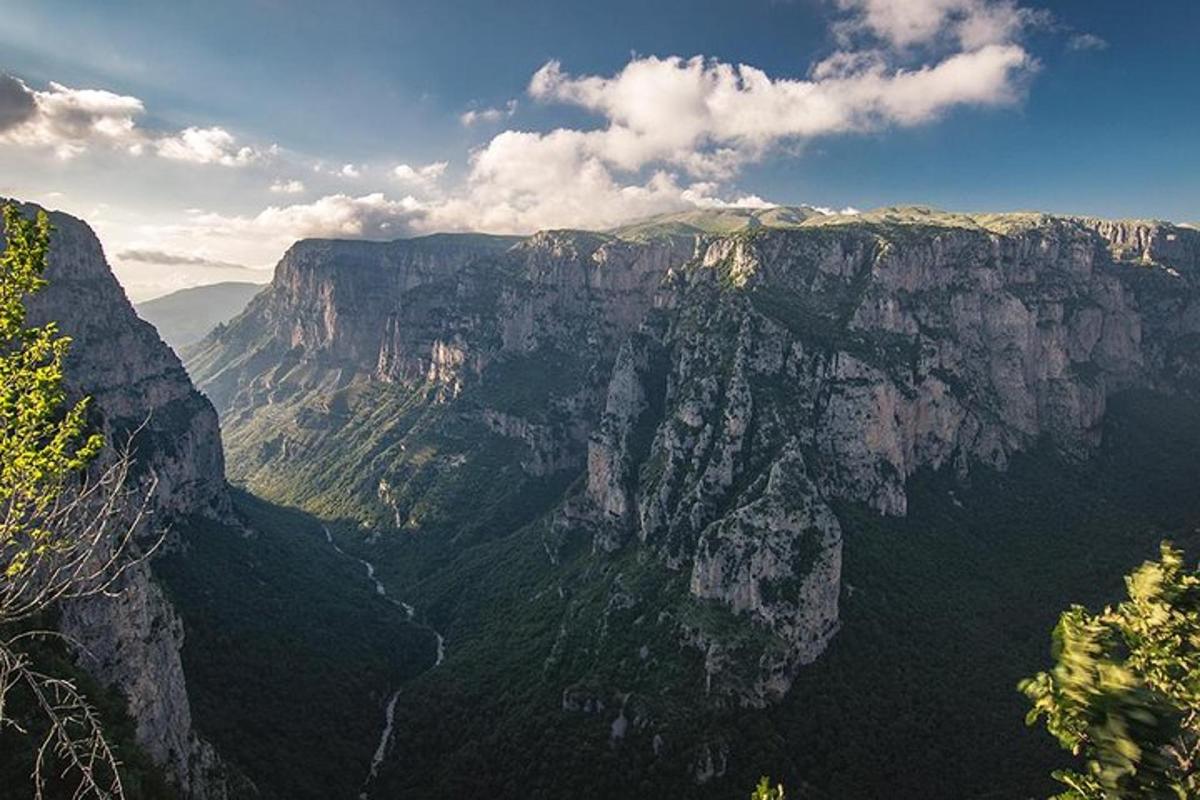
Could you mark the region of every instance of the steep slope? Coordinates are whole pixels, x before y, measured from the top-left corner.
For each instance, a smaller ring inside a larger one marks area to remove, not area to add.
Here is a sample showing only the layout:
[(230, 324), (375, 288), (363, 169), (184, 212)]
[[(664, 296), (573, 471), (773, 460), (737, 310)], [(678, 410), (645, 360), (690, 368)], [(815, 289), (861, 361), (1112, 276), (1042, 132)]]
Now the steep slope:
[[(653, 287), (667, 268), (687, 256), (678, 242), (635, 245), (602, 235), (552, 231), (515, 244), (505, 237), (447, 236), (392, 242), (299, 242), (282, 258), (272, 285), (242, 315), (190, 351), (188, 366), (225, 419), (232, 477), (265, 496), (364, 521), (393, 520), (400, 527), (420, 498), (400, 486), (426, 484), (442, 462), (420, 457), (426, 438), (440, 451), (457, 441), (478, 451), (458, 482), (466, 490), (472, 465), (495, 456), (512, 464), (518, 483), (581, 466), (586, 430), (577, 423), (602, 400), (604, 375), (592, 367), (610, 361), (620, 338), (635, 326), (651, 302)], [(466, 415), (444, 413), (452, 405), (475, 409)], [(296, 465), (309, 479), (290, 471)]]
[[(669, 220), (665, 236), (544, 232), (505, 249), (432, 255), (419, 240), (387, 245), (301, 242), (280, 262), (274, 284), (238, 318), (194, 349), (188, 366), (220, 410), (234, 477), (270, 498), (366, 526), (362, 547), (386, 579), (410, 588), (449, 637), (447, 666), (424, 689), (449, 704), (476, 703), (498, 716), (517, 713), (487, 693), (458, 697), (448, 687), (504, 685), (511, 703), (543, 703), (554, 693), (556, 723), (535, 722), (565, 747), (598, 714), (611, 729), (582, 750), (628, 741), (621, 763), (634, 772), (712, 781), (726, 770), (731, 740), (705, 719), (777, 702), (837, 637), (847, 590), (841, 578), (852, 508), (896, 518), (908, 513), (913, 476), (932, 469), (962, 482), (1008, 465), (1043, 442), (1066, 458), (1088, 460), (1101, 444), (1108, 398), (1134, 388), (1195, 399), (1200, 348), (1200, 233), (1171, 225), (1018, 215), (950, 215), (912, 208), (787, 220), (787, 225), (737, 225), (731, 235)], [(430, 704), (401, 702), (398, 711), (415, 731), (437, 726)], [(590, 763), (584, 755), (562, 755), (558, 768)]]
[[(737, 693), (753, 701), (783, 695), (797, 670), (823, 650), (836, 626), (841, 533), (828, 501), (858, 501), (889, 515), (905, 514), (907, 479), (921, 468), (951, 467), (964, 477), (976, 466), (998, 468), (1045, 436), (1067, 452), (1086, 453), (1096, 445), (1108, 395), (1130, 387), (1194, 393), (1200, 328), (1200, 238), (1171, 227), (1032, 217), (902, 224), (869, 219), (713, 242), (700, 260), (669, 277), (661, 304), (615, 368), (605, 414), (589, 448), (587, 511), (572, 518), (594, 524), (594, 540), (607, 551), (632, 541), (654, 548), (669, 568), (688, 570), (692, 595), (718, 601), (774, 634), (774, 641), (752, 659), (753, 689)], [(719, 672), (725, 642), (701, 630), (701, 644)]]
[(121, 444), (133, 433), (136, 481), (143, 487), (154, 485), (152, 525), (170, 536), (152, 563), (133, 571), (115, 596), (78, 602), (63, 609), (62, 626), (79, 643), (78, 662), (89, 674), (124, 697), (139, 745), (165, 771), (183, 798), (357, 798), (379, 739), (388, 692), (434, 665), (438, 650), (434, 631), (364, 577), (362, 564), (332, 549), (319, 521), (228, 491), (216, 414), (210, 402), (194, 389), (178, 358), (136, 314), (106, 264), (99, 242), (84, 222), (56, 212), (47, 288), (29, 300), (31, 322), (54, 321), (74, 339), (66, 369), (72, 392), (93, 397), (94, 419), (111, 443)]
[(164, 341), (173, 349), (177, 351), (200, 340), (214, 328), (227, 322), (241, 312), (252, 298), (263, 288), (261, 284), (242, 282), (224, 282), (181, 290), (137, 304), (135, 308), (140, 317), (154, 326)]
[[(85, 223), (66, 214), (54, 213), (48, 288), (30, 298), (27, 306), (32, 324), (54, 321), (74, 340), (66, 366), (69, 385), (76, 394), (94, 397), (94, 413), (110, 443), (124, 443), (136, 429), (137, 481), (157, 480), (151, 505), (161, 525), (187, 514), (219, 519), (230, 515), (217, 417), (209, 403), (194, 389), (177, 357), (148, 324), (139, 320), (107, 265), (98, 240)], [(102, 683), (116, 687), (127, 699), (138, 742), (188, 797), (225, 797), (226, 775), (214, 751), (195, 734), (180, 656), (182, 629), (180, 620), (145, 566), (130, 572), (118, 595), (78, 601), (63, 608), (62, 626), (79, 644), (79, 662)]]

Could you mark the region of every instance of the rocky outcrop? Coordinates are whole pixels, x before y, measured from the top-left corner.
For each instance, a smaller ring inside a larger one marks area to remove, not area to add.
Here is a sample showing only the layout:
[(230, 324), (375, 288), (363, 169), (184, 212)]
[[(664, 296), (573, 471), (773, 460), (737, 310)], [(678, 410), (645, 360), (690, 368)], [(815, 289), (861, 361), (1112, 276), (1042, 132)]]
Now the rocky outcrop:
[[(664, 272), (694, 254), (694, 240), (674, 239), (642, 245), (604, 235), (556, 230), (518, 241), (507, 237), (448, 235), (390, 242), (299, 242), (279, 263), (274, 281), (241, 315), (188, 353), (188, 369), (216, 405), (224, 422), (232, 478), (279, 501), (304, 502), (312, 511), (348, 513), (370, 524), (385, 519), (411, 531), (413, 499), (401, 497), (411, 487), (453, 480), (463, 455), (433, 444), (439, 456), (414, 467), (405, 453), (430, 452), (416, 439), (457, 420), (472, 430), (454, 435), (478, 442), (493, 434), (518, 443), (523, 478), (538, 479), (582, 468), (586, 441), (603, 400), (605, 374), (622, 339), (641, 323)], [(340, 485), (319, 477), (318, 493), (280, 494), (279, 478), (303, 460), (313, 473), (345, 476)], [(370, 429), (354, 436), (376, 439), (347, 476), (345, 428), (370, 418)], [(447, 406), (447, 413), (431, 412), (415, 425), (413, 415), (427, 404)]]
[(637, 327), (664, 272), (693, 253), (691, 240), (638, 245), (600, 234), (545, 232), (526, 239), (468, 234), (450, 234), (387, 242), (303, 240), (290, 248), (278, 265), (273, 283), (236, 319), (188, 352), (188, 368), (225, 417), (301, 392), (347, 384), (358, 375), (389, 383), (433, 385), (442, 399), (453, 398), (501, 357), (533, 354), (544, 348), (599, 350)]
[(1083, 453), (1096, 444), (1108, 395), (1133, 385), (1174, 392), (1196, 391), (1195, 370), (1200, 361), (1200, 236), (1171, 226), (1035, 217), (1004, 217), (964, 224), (887, 224), (869, 217), (851, 224), (831, 224), (718, 239), (699, 258), (669, 276), (650, 317), (616, 360), (603, 417), (588, 446), (587, 513), (571, 507), (572, 521), (591, 520), (598, 549), (609, 553), (630, 545), (651, 548), (669, 569), (689, 571), (691, 596), (720, 604), (770, 635), (755, 653), (757, 679), (736, 676), (719, 635), (701, 628), (688, 631), (687, 641), (705, 652), (711, 686), (722, 687), (754, 705), (785, 693), (798, 667), (818, 656), (837, 628), (841, 538), (832, 500), (860, 502), (888, 515), (906, 513), (905, 480), (921, 467), (951, 467), (964, 474), (978, 463), (1003, 469), (1012, 455), (1046, 436), (1066, 451)]
[[(383, 243), (301, 242), (281, 262), (273, 285), (240, 317), (194, 350), (188, 367), (216, 400), (230, 437), (233, 469), (261, 482), (284, 474), (313, 493), (383, 504), (398, 528), (421, 529), (411, 510), (464, 495), (445, 490), (457, 474), (515, 484), (506, 457), (534, 478), (583, 472), (546, 525), (545, 550), (553, 566), (583, 537), (597, 563), (616, 563), (634, 550), (638, 562), (680, 577), (681, 595), (670, 599), (678, 639), (701, 652), (710, 696), (758, 706), (786, 693), (798, 669), (819, 656), (837, 630), (842, 549), (838, 504), (857, 503), (894, 516), (907, 511), (906, 480), (920, 469), (1004, 468), (1013, 455), (1045, 437), (1067, 452), (1086, 454), (1096, 445), (1108, 396), (1128, 387), (1195, 394), (1200, 385), (1200, 232), (1163, 223), (1117, 222), (1032, 215), (946, 215), (916, 208), (853, 216), (785, 215), (728, 233), (693, 217), (631, 227), (628, 234), (546, 231), (515, 243), (477, 236)], [(489, 471), (472, 471), (463, 445), (492, 434), (522, 444), (511, 457), (490, 453)], [(369, 459), (357, 465), (360, 490), (340, 478), (347, 435)]]
[[(193, 387), (178, 358), (147, 323), (139, 320), (107, 265), (99, 242), (85, 223), (64, 214), (54, 213), (48, 286), (27, 301), (32, 324), (54, 321), (73, 341), (65, 369), (71, 392), (93, 397), (92, 415), (112, 445), (132, 442), (135, 482), (153, 492), (150, 501), (153, 525), (161, 530), (175, 517), (200, 515), (222, 520), (231, 515), (217, 417), (211, 405)], [(223, 798), (224, 771), (214, 751), (195, 733), (180, 655), (183, 625), (145, 564), (127, 573), (116, 595), (72, 602), (63, 608), (62, 627), (78, 644), (78, 661), (99, 680), (118, 689), (127, 699), (138, 742), (189, 798)]]

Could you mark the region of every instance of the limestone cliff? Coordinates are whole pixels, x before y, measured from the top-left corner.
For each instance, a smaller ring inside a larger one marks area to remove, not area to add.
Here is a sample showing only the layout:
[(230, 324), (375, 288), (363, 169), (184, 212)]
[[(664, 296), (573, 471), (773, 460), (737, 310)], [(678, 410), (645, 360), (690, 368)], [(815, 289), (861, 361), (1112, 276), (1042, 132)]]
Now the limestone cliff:
[[(99, 242), (85, 222), (54, 212), (48, 287), (27, 301), (32, 324), (54, 321), (73, 341), (65, 369), (71, 392), (93, 397), (93, 415), (110, 443), (124, 444), (134, 432), (135, 480), (142, 486), (154, 485), (152, 524), (161, 530), (177, 515), (203, 515), (220, 519), (230, 515), (217, 417), (208, 401), (194, 389), (180, 362), (149, 324), (139, 320), (107, 265)], [(62, 615), (62, 627), (79, 643), (78, 660), (94, 677), (118, 689), (127, 699), (139, 743), (189, 798), (224, 797), (224, 772), (215, 753), (194, 732), (180, 653), (183, 625), (145, 564), (130, 572), (115, 596), (91, 598), (66, 605)]]
[[(1033, 216), (958, 218), (880, 215), (714, 240), (700, 258), (671, 273), (660, 291), (657, 309), (616, 362), (605, 413), (589, 446), (587, 495), (601, 548), (612, 551), (635, 539), (659, 552), (668, 568), (690, 570), (692, 595), (717, 600), (775, 635), (759, 656), (760, 677), (747, 701), (757, 702), (786, 691), (797, 666), (817, 657), (836, 628), (841, 534), (829, 500), (860, 501), (888, 515), (906, 513), (905, 480), (921, 467), (951, 466), (964, 476), (975, 463), (1003, 468), (1012, 454), (1047, 436), (1070, 453), (1095, 446), (1108, 395), (1130, 386), (1194, 393), (1200, 356), (1200, 238), (1191, 231), (1157, 223), (1118, 223)], [(701, 647), (720, 645), (701, 635)]]
[[(326, 512), (357, 516), (369, 525), (428, 532), (482, 495), (517, 496), (532, 482), (578, 474), (583, 479), (560, 499), (546, 529), (545, 550), (554, 565), (584, 537), (598, 569), (636, 551), (638, 563), (685, 579), (673, 606), (676, 638), (703, 655), (706, 691), (716, 700), (761, 705), (786, 692), (799, 668), (819, 656), (838, 629), (841, 557), (840, 503), (859, 503), (894, 516), (907, 512), (906, 481), (917, 469), (949, 467), (965, 478), (979, 464), (1003, 469), (1013, 455), (1046, 437), (1067, 453), (1085, 454), (1096, 445), (1107, 397), (1130, 386), (1185, 394), (1200, 390), (1200, 232), (1156, 222), (1116, 222), (1037, 215), (949, 215), (921, 209), (894, 209), (863, 215), (784, 214), (734, 230), (674, 219), (632, 227), (632, 233), (543, 232), (515, 244), (476, 237), (376, 243), (300, 243), (280, 263), (274, 283), (245, 313), (194, 350), (188, 365), (224, 415), (234, 473), (261, 491)], [(634, 608), (640, 600), (615, 576), (609, 606)], [(736, 632), (706, 612), (713, 606), (736, 620)], [(494, 439), (515, 441), (516, 451), (484, 445)]]

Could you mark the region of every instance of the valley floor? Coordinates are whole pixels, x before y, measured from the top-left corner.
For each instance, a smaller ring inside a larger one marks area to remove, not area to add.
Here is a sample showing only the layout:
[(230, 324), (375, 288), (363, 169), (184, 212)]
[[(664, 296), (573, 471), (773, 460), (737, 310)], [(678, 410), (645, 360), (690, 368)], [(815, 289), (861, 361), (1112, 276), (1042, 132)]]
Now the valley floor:
[[(551, 576), (539, 536), (522, 531), (456, 543), (381, 536), (369, 541), (346, 526), (327, 539), (318, 520), (241, 493), (236, 502), (256, 533), (185, 531), (188, 551), (163, 559), (162, 573), (189, 627), (184, 654), (200, 729), (242, 766), (270, 798), (355, 798), (370, 767), (389, 697), (395, 726), (371, 791), (371, 798), (506, 798), (743, 797), (761, 774), (774, 775), (798, 798), (1003, 798), (1047, 795), (1055, 787), (1047, 775), (1065, 759), (1042, 730), (1025, 729), (1017, 681), (1048, 664), (1050, 633), (1059, 612), (1074, 601), (1094, 607), (1119, 595), (1122, 576), (1170, 537), (1193, 555), (1200, 551), (1200, 412), (1187, 403), (1139, 394), (1113, 400), (1099, 457), (1080, 463), (1044, 447), (1016, 458), (1007, 473), (976, 471), (966, 486), (945, 474), (920, 474), (909, 481), (910, 514), (893, 520), (850, 505), (838, 508), (846, 534), (842, 627), (825, 656), (804, 670), (784, 703), (764, 711), (706, 709), (683, 704), (686, 675), (649, 673), (633, 695), (655, 714), (649, 727), (613, 733), (620, 704), (593, 715), (563, 712), (563, 680), (547, 666), (561, 629), (553, 588), (572, 585)], [(688, 738), (711, 742), (715, 776), (705, 786), (692, 783)], [(454, 642), (445, 665), (434, 671), (439, 644), (431, 625)], [(627, 631), (608, 646), (633, 652), (644, 643)], [(582, 549), (562, 566), (567, 577), (588, 568)], [(372, 585), (357, 558), (372, 563)]]

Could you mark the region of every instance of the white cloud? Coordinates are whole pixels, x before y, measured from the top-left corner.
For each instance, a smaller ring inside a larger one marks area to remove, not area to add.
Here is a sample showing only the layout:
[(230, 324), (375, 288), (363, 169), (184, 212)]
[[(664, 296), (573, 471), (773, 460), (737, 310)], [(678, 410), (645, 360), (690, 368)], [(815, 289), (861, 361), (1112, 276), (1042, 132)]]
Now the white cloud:
[(1068, 49), (1072, 51), (1104, 50), (1108, 48), (1109, 44), (1106, 40), (1097, 35), (1089, 33), (1076, 33), (1069, 38), (1067, 45)]
[(726, 200), (712, 194), (721, 189), (716, 183), (694, 183), (680, 194), (683, 199), (698, 208), (710, 208), (714, 209), (735, 208), (764, 209), (778, 206), (778, 204), (766, 200), (755, 194), (746, 194), (737, 196), (730, 200)]
[(233, 135), (221, 127), (189, 127), (174, 133), (151, 131), (139, 125), (137, 120), (146, 110), (139, 98), (99, 89), (76, 89), (52, 81), (46, 90), (33, 90), (17, 78), (3, 74), (0, 78), (0, 124), (0, 143), (32, 148), (49, 148), (61, 159), (71, 159), (95, 147), (121, 150), (136, 157), (150, 151), (168, 159), (194, 163), (244, 166), (276, 152), (275, 147), (263, 152), (237, 142)]
[(1029, 26), (1049, 22), (1049, 13), (1021, 7), (1011, 0), (835, 0), (837, 7), (851, 15), (835, 25), (835, 32), (845, 44), (865, 35), (894, 48), (904, 49), (937, 43), (945, 40), (967, 49), (1012, 42)]
[(113, 262), (118, 274), (135, 301), (187, 286), (220, 280), (268, 280), (271, 268), (293, 242), (307, 237), (393, 239), (424, 231), (421, 222), (427, 211), (411, 196), (393, 200), (378, 192), (360, 195), (332, 194), (307, 203), (273, 205), (252, 214), (229, 214), (192, 209), (185, 216), (113, 217), (83, 213), (99, 233), (106, 249), (115, 254)]
[(462, 125), (468, 127), (482, 123), (495, 123), (512, 116), (516, 110), (519, 103), (515, 98), (507, 102), (503, 108), (491, 107), (480, 109), (471, 109), (461, 114), (459, 118)]
[(164, 158), (201, 164), (219, 164), (225, 166), (244, 166), (260, 160), (266, 155), (248, 146), (238, 146), (233, 135), (221, 127), (198, 128), (189, 127), (174, 135), (161, 138), (155, 144), (158, 154)]
[(339, 170), (338, 174), (346, 178), (356, 179), (362, 177), (362, 168), (352, 163), (346, 163)]
[(21, 146), (50, 148), (60, 159), (68, 159), (81, 153), (94, 144), (122, 148), (138, 153), (146, 137), (135, 125), (135, 118), (145, 111), (140, 99), (103, 90), (70, 88), (52, 81), (46, 91), (34, 91), (18, 79), (6, 77), (11, 103), (23, 89), (26, 94), (24, 102), (28, 110), (23, 119), (0, 134), (0, 141)]
[(401, 183), (418, 189), (429, 190), (435, 187), (444, 174), (448, 166), (448, 161), (439, 161), (421, 166), (414, 167), (404, 163), (397, 165), (392, 171), (392, 176)]
[(833, 134), (876, 130), (891, 125), (925, 124), (958, 105), (994, 106), (1012, 103), (1019, 97), (1022, 81), (1036, 66), (1029, 54), (1017, 44), (991, 44), (954, 54), (938, 62), (915, 68), (894, 67), (879, 55), (839, 53), (815, 66), (812, 79), (772, 78), (757, 68), (702, 59), (648, 57), (634, 60), (613, 77), (570, 77), (553, 60), (536, 72), (529, 91), (537, 99), (569, 103), (604, 115), (608, 126), (590, 131), (556, 131), (540, 138), (576, 136), (582, 151), (617, 169), (632, 171), (659, 161), (701, 176), (728, 176), (746, 162), (756, 160), (778, 143)]
[(142, 244), (142, 249), (159, 248), (173, 252), (186, 252), (187, 248), (178, 246), (180, 241), (237, 243), (240, 248), (255, 253), (246, 263), (268, 264), (297, 239), (314, 237), (351, 238), (395, 238), (410, 233), (427, 210), (411, 196), (393, 201), (380, 192), (356, 196), (339, 193), (322, 197), (312, 202), (278, 206), (272, 205), (254, 215), (231, 215), (209, 212), (193, 214), (183, 223), (144, 230), (158, 240), (153, 244)]
[[(558, 61), (549, 61), (532, 76), (527, 92), (538, 101), (573, 105), (599, 115), (600, 125), (591, 129), (562, 128), (547, 132), (505, 130), (472, 154), (466, 185), (457, 196), (430, 207), (426, 221), (448, 226), (521, 231), (550, 226), (604, 226), (645, 214), (698, 205), (767, 202), (752, 195), (723, 199), (721, 190), (746, 166), (783, 147), (795, 147), (819, 137), (929, 124), (957, 107), (1001, 107), (1018, 101), (1039, 64), (1019, 41), (1022, 32), (1045, 17), (1007, 0), (835, 0), (845, 15), (836, 29), (843, 48), (812, 67), (804, 78), (774, 77), (753, 66), (702, 58), (638, 57), (614, 75), (569, 75)], [(928, 59), (914, 63), (909, 47), (936, 45)]]
[(277, 179), (270, 185), (269, 189), (272, 193), (281, 194), (296, 194), (303, 193), (305, 189), (305, 185), (301, 180), (295, 179), (287, 180)]

